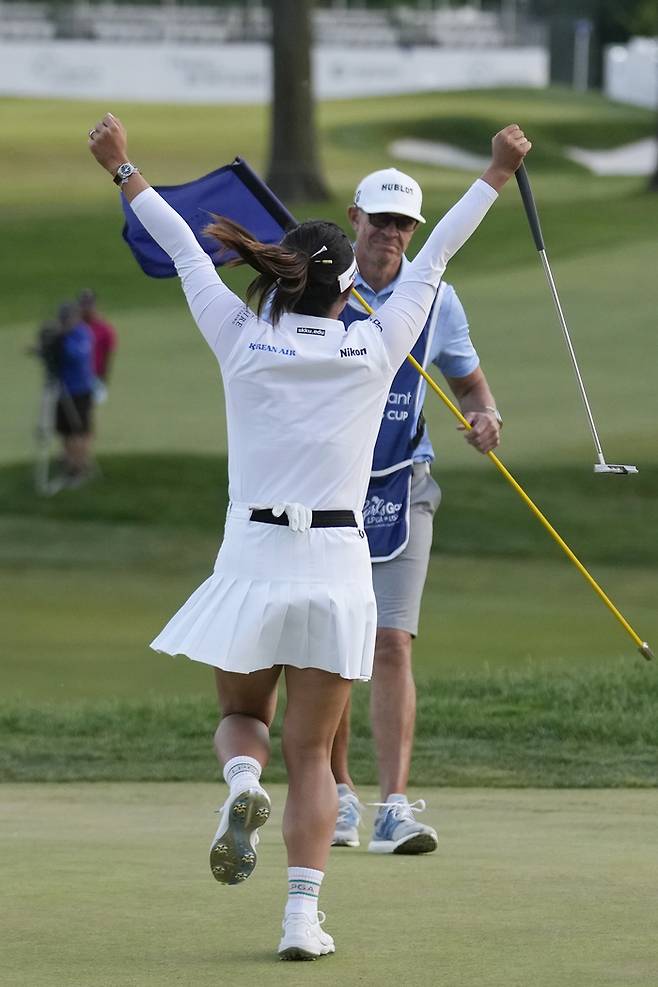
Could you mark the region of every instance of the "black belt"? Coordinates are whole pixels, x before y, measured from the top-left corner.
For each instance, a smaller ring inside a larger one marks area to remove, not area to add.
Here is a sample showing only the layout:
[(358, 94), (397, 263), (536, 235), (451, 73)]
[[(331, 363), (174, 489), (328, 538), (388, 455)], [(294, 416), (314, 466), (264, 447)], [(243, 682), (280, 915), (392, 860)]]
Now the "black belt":
[[(344, 527), (359, 527), (353, 512), (344, 510), (321, 510), (312, 512), (311, 528)], [(278, 525), (288, 526), (289, 520), (285, 512), (280, 516), (275, 516), (270, 509), (256, 509), (251, 511), (250, 520), (257, 522)]]

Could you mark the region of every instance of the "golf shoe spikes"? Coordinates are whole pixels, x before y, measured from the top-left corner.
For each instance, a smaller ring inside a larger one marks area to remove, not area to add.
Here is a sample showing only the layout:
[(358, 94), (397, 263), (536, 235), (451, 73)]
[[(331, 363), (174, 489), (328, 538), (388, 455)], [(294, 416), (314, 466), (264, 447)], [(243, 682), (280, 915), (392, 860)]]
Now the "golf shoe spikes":
[(266, 822), (270, 815), (271, 807), (268, 795), (259, 785), (230, 797), (222, 808), (220, 823), (210, 848), (210, 866), (213, 876), (220, 884), (233, 885), (241, 883), (249, 877), (255, 868), (257, 861), (258, 828)]

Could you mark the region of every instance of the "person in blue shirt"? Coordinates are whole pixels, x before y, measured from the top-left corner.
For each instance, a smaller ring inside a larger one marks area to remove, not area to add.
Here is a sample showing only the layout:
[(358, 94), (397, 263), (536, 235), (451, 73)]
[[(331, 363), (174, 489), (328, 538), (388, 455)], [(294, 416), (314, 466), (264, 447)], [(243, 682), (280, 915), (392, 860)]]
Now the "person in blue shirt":
[(62, 440), (64, 456), (63, 464), (65, 485), (73, 487), (88, 478), (92, 473), (91, 458), (93, 393), (95, 380), (93, 362), (93, 333), (82, 319), (79, 307), (76, 303), (66, 302), (59, 307), (58, 319), (60, 327), (56, 362), (59, 391), (55, 412), (55, 427)]
[[(420, 854), (437, 849), (437, 832), (417, 819), (415, 814), (426, 807), (422, 799), (410, 804), (406, 793), (414, 738), (416, 693), (412, 669), (412, 642), (417, 633), (421, 600), (431, 549), (433, 516), (440, 503), (441, 490), (429, 472), (435, 456), (422, 413), (426, 383), (406, 360), (392, 382), (374, 454), (370, 484), (364, 510), (365, 528), (369, 542), (378, 615), (374, 666), (371, 684), (371, 723), (376, 748), (381, 796), (369, 852)], [(392, 167), (367, 175), (358, 186), (348, 216), (355, 233), (354, 249), (359, 269), (354, 288), (375, 311), (389, 298), (409, 262), (404, 257), (417, 227), (423, 222), (421, 189), (414, 179)], [(422, 334), (411, 352), (424, 368), (433, 363), (445, 377), (472, 429), (464, 432), (466, 441), (482, 454), (498, 447), (502, 421), (470, 337), (467, 317), (453, 285), (442, 282)], [(360, 805), (350, 776), (348, 760), (350, 707), (348, 703), (336, 736), (332, 754), (332, 767), (340, 798), (334, 846), (359, 846)], [(340, 317), (345, 325), (368, 315), (353, 295)]]

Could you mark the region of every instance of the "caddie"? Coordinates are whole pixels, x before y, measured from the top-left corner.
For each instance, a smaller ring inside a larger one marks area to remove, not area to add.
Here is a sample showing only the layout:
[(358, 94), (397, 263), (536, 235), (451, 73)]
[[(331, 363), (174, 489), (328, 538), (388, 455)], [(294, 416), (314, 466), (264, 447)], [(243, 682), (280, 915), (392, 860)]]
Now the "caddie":
[[(429, 471), (435, 456), (422, 412), (427, 385), (407, 360), (395, 375), (388, 397), (376, 445), (364, 513), (378, 614), (374, 666), (371, 684), (371, 723), (376, 749), (381, 797), (368, 850), (377, 853), (424, 853), (437, 849), (437, 832), (415, 818), (426, 806), (422, 799), (410, 804), (407, 795), (416, 713), (416, 692), (412, 669), (412, 643), (418, 632), (419, 614), (432, 540), (433, 517), (441, 501), (441, 490)], [(409, 264), (405, 255), (417, 227), (423, 222), (421, 188), (413, 178), (392, 167), (366, 175), (358, 186), (347, 216), (355, 232), (354, 248), (359, 270), (354, 287), (375, 312), (388, 300)], [(466, 441), (483, 454), (498, 446), (502, 421), (469, 333), (465, 312), (453, 286), (443, 281), (439, 287), (434, 303), (412, 354), (423, 367), (434, 363), (445, 377), (472, 429), (464, 432)], [(333, 845), (358, 847), (361, 807), (348, 768), (350, 706), (349, 701), (333, 745), (332, 768), (338, 787), (339, 809)], [(346, 326), (368, 315), (353, 295), (340, 317)]]

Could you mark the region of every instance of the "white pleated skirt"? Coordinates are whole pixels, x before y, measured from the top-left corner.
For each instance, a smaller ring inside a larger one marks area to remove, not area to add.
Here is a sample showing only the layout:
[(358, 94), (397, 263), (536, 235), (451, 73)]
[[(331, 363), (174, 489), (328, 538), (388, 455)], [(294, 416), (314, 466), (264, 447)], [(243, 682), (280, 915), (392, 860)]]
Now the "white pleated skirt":
[(181, 655), (228, 671), (247, 673), (277, 665), (318, 668), (357, 681), (371, 678), (376, 630), (376, 610), (368, 543), (360, 528), (314, 528), (304, 533), (292, 532), (288, 527), (249, 521), (249, 508), (229, 506), (224, 536), (212, 575), (191, 595), (151, 644), (152, 649), (172, 655)]

